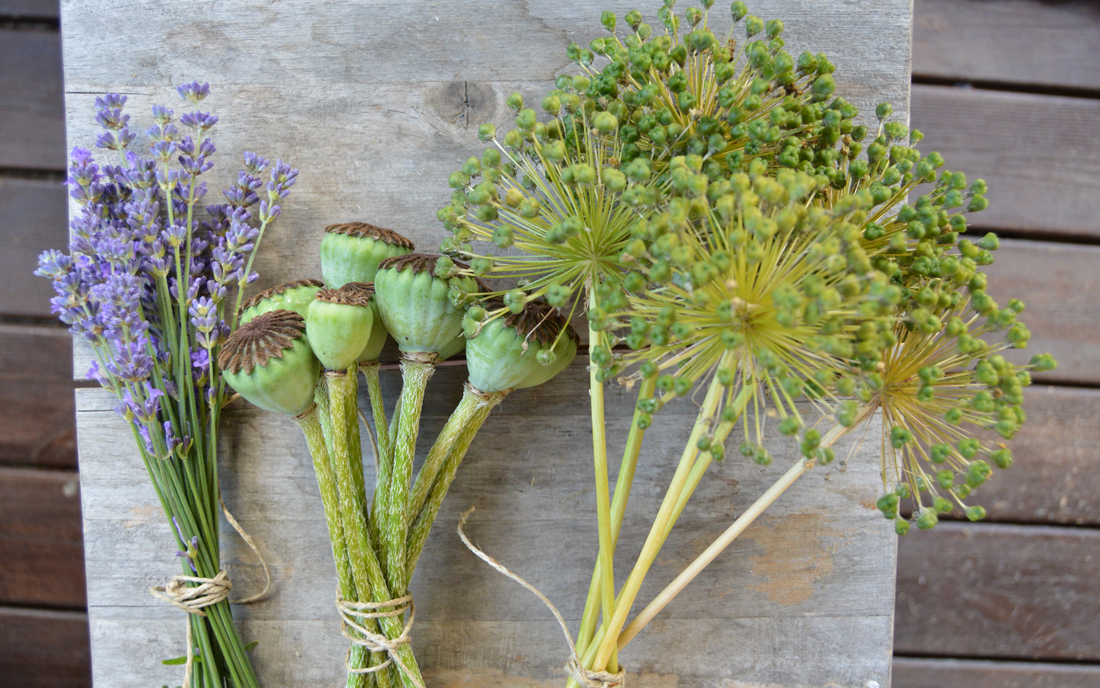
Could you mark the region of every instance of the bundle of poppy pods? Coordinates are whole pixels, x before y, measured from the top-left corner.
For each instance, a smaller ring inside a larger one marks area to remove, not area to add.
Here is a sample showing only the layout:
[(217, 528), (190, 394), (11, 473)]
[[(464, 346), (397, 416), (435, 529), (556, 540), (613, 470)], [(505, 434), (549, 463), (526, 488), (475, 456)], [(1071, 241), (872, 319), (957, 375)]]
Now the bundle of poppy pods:
[[(311, 279), (287, 283), (256, 295), (242, 306), (239, 328), (225, 342), (218, 359), (227, 381), (241, 396), (261, 408), (291, 416), (302, 429), (312, 457), (333, 550), (339, 584), (338, 606), (351, 647), (347, 660), (348, 686), (424, 686), (408, 640), (412, 614), (408, 585), (442, 501), (480, 426), (510, 391), (544, 383), (566, 367), (576, 355), (577, 337), (565, 320), (543, 301), (535, 300), (488, 327), (471, 327), (465, 311), (478, 306), (477, 295), (485, 289), (479, 281), (463, 274), (467, 267), (444, 256), (415, 253), (413, 242), (393, 231), (358, 221), (328, 226), (321, 247), (323, 282)], [(440, 432), (413, 481), (413, 464), (426, 386), (438, 363), (465, 350), (469, 375), (462, 399)], [(402, 389), (392, 418), (387, 418), (379, 377), (379, 356), (390, 335), (401, 352)], [(357, 393), (359, 372), (366, 380), (375, 430), (365, 423), (376, 462), (376, 486), (369, 502), (365, 484)]]

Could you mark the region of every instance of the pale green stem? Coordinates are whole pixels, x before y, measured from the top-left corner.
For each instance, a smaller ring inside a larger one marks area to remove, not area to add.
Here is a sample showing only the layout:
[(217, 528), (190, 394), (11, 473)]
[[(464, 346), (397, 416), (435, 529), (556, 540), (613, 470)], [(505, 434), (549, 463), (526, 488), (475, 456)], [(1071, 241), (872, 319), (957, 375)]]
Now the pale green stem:
[[(616, 545), (631, 490), (645, 430), (639, 423), (643, 413), (636, 405), (634, 415), (619, 470), (611, 507), (611, 519), (613, 547)], [(597, 560), (591, 580), (586, 604), (576, 642), (578, 652), (583, 653), (595, 632), (601, 601), (601, 575), (600, 561)], [(638, 392), (638, 400), (653, 398), (656, 376), (643, 379)]]
[[(617, 648), (616, 640), (643, 582), (644, 578), (659, 552), (677, 501), (686, 483), (698, 451), (696, 444), (712, 420), (717, 410), (724, 389), (715, 377), (711, 382), (706, 396), (671, 483), (637, 561), (614, 606), (614, 613), (609, 617), (605, 617), (605, 622), (597, 634), (598, 642), (593, 642), (585, 653), (584, 664), (588, 669), (609, 667), (609, 661)], [(719, 367), (726, 365), (729, 354), (725, 354)]]
[[(466, 419), (454, 441), (421, 509), (412, 524), (408, 540), (407, 561), (407, 580), (411, 578), (432, 526), (440, 510), (442, 503), (462, 461), (478, 431), (494, 408), (503, 400), (508, 391), (485, 393), (478, 392), (467, 385), (463, 400), (452, 416), (461, 413), (466, 414)], [(474, 400), (467, 404), (467, 398)]]

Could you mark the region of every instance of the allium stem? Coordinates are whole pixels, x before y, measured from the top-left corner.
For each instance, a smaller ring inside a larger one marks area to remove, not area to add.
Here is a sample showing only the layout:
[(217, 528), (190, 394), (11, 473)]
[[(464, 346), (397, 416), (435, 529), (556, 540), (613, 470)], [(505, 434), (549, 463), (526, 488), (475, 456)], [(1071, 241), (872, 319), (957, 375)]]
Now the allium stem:
[[(474, 438), (492, 410), (503, 400), (508, 392), (480, 393), (466, 385), (463, 397), (448, 423), (453, 420), (458, 431), (448, 445), (445, 452), (442, 448), (438, 453), (445, 456), (420, 508), (409, 509), (414, 516), (411, 520), (406, 554), (407, 564), (407, 581), (411, 578), (432, 526), (455, 475)], [(442, 432), (432, 452), (445, 441)]]
[(695, 459), (698, 454), (697, 443), (716, 413), (724, 390), (716, 377), (711, 383), (671, 483), (631, 574), (622, 589), (612, 615), (606, 618), (597, 636), (599, 641), (593, 643), (585, 653), (584, 664), (587, 668), (608, 667), (610, 659), (617, 649), (616, 640), (637, 595), (646, 574), (658, 555), (680, 494), (686, 484)]
[[(598, 367), (590, 361), (590, 400), (592, 435), (599, 545), (598, 566), (603, 617), (606, 621), (611, 618), (615, 599), (613, 556), (615, 541), (612, 531), (609, 481), (607, 457), (604, 394), (603, 382), (597, 379)], [(589, 327), (589, 342), (591, 349), (602, 345), (602, 333)], [(611, 656), (608, 670), (613, 673), (617, 672), (617, 661)], [(590, 310), (596, 306), (593, 293), (590, 297)]]
[[(630, 493), (645, 432), (645, 428), (641, 426), (640, 420), (645, 413), (636, 406), (619, 470), (611, 507), (612, 548), (616, 546)], [(594, 634), (602, 597), (601, 562), (597, 559), (590, 584), (589, 591), (584, 612), (576, 641), (578, 652), (583, 653)], [(655, 377), (647, 377), (641, 382), (638, 393), (639, 400), (652, 398), (655, 388)]]
[(393, 464), (389, 483), (383, 496), (381, 516), (386, 573), (392, 592), (404, 595), (408, 582), (405, 555), (408, 530), (407, 516), (412, 468), (424, 395), (427, 383), (435, 369), (434, 360), (418, 360), (405, 355), (401, 363), (403, 378), (397, 434), (393, 441)]
[[(620, 650), (705, 568), (723, 551), (781, 495), (815, 464), (814, 460), (801, 457), (762, 495), (718, 538), (682, 572), (622, 631), (617, 640), (617, 646)], [(821, 440), (820, 447), (830, 447), (851, 429), (838, 424), (833, 426)], [(865, 406), (861, 417), (866, 417), (871, 410)]]

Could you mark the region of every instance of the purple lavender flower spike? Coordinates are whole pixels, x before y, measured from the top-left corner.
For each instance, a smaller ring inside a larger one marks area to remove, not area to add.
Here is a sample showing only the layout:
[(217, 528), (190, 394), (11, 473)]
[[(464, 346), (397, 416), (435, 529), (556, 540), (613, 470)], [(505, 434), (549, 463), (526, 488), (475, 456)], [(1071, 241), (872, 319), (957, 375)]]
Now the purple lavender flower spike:
[(198, 103), (207, 97), (210, 89), (209, 83), (201, 83), (194, 81), (189, 83), (185, 83), (177, 86), (177, 91), (181, 97), (193, 103)]
[(252, 175), (258, 175), (267, 167), (268, 163), (267, 159), (252, 152), (244, 152), (244, 160), (246, 171)]

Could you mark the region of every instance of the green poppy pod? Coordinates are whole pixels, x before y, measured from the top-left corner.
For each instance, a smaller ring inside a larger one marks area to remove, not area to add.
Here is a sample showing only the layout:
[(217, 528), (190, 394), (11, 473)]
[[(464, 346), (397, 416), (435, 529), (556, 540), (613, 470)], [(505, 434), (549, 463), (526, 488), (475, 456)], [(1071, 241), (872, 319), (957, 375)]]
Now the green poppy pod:
[[(478, 282), (471, 277), (455, 274), (448, 277), (436, 276), (436, 264), (441, 255), (413, 253), (384, 260), (375, 278), (376, 297), (379, 312), (386, 328), (394, 338), (403, 353), (457, 353), (455, 339), (461, 336), (464, 311), (453, 304), (450, 295), (452, 288), (468, 293), (477, 293), (480, 289)], [(454, 260), (453, 265), (461, 271), (469, 267)]]
[(438, 352), (438, 361), (443, 361), (451, 358), (462, 352), (466, 346), (466, 339), (463, 334), (459, 334), (456, 338), (452, 340)]
[(362, 296), (367, 299), (372, 313), (372, 326), (366, 345), (357, 359), (360, 363), (369, 363), (377, 361), (388, 338), (388, 333), (383, 324), (378, 312), (375, 291), (373, 283), (348, 283), (354, 284)]
[(370, 302), (373, 291), (364, 283), (350, 282), (337, 289), (323, 289), (318, 292), (306, 315), (306, 332), (311, 347), (323, 366), (329, 370), (345, 370), (357, 361), (370, 339), (374, 317)]
[(385, 259), (410, 253), (416, 248), (412, 241), (392, 230), (361, 222), (351, 222), (326, 226), (320, 249), (322, 274), (328, 287), (336, 289), (350, 282), (372, 283), (380, 263)]
[(279, 309), (259, 314), (241, 326), (227, 338), (219, 353), (218, 362), (226, 381), (244, 398), (260, 408), (297, 417), (312, 408), (315, 387), (320, 373), (320, 366), (305, 336), (305, 321), (301, 315), (292, 311)]
[(320, 280), (312, 279), (305, 279), (285, 283), (263, 291), (253, 296), (243, 303), (239, 311), (239, 323), (243, 325), (260, 314), (280, 309), (296, 312), (304, 318), (309, 305), (313, 300), (318, 290), (325, 286)]
[[(566, 320), (542, 298), (528, 302), (519, 314), (508, 313), (485, 324), (467, 344), (466, 353), (470, 384), (482, 392), (493, 392), (530, 387), (547, 381), (567, 366), (576, 356), (578, 337)], [(503, 307), (503, 302), (490, 300), (485, 306), (489, 311)]]

